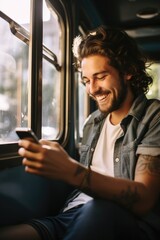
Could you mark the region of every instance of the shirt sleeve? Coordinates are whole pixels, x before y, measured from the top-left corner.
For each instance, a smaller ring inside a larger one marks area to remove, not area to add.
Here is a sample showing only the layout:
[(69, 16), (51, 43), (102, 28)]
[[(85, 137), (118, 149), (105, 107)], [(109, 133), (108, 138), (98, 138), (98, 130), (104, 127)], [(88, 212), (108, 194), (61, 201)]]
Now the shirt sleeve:
[(136, 154), (140, 154), (147, 155), (156, 156), (160, 155), (160, 117), (156, 116), (148, 125), (147, 129), (148, 129), (143, 138), (138, 146), (136, 153)]

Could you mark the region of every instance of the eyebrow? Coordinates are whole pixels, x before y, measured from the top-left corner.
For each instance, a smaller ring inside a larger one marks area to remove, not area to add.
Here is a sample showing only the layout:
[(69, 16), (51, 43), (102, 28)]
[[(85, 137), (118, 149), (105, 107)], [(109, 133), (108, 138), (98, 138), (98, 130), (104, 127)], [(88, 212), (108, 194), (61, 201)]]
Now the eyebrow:
[[(94, 77), (100, 74), (105, 74), (109, 72), (106, 70), (104, 71), (98, 72), (93, 74), (93, 78)], [(82, 76), (82, 72), (81, 75), (82, 80), (88, 78), (86, 76)]]

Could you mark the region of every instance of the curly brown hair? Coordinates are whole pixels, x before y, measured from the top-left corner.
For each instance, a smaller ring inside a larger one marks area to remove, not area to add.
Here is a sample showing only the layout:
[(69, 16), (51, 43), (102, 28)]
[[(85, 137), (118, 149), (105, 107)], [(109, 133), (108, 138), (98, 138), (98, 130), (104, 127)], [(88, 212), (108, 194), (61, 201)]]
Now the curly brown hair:
[(81, 63), (82, 59), (88, 56), (97, 54), (102, 55), (108, 57), (110, 61), (110, 65), (117, 69), (120, 75), (124, 77), (124, 74), (131, 74), (132, 76), (130, 83), (131, 83), (132, 90), (135, 95), (142, 93), (147, 93), (149, 89), (149, 85), (152, 84), (153, 80), (151, 76), (147, 73), (147, 69), (149, 65), (147, 66), (148, 59), (145, 56), (140, 50), (135, 40), (129, 36), (126, 32), (119, 29), (112, 28), (108, 28), (105, 26), (101, 26), (90, 32), (88, 34), (82, 37), (78, 46), (76, 58), (77, 58), (76, 66), (80, 68)]

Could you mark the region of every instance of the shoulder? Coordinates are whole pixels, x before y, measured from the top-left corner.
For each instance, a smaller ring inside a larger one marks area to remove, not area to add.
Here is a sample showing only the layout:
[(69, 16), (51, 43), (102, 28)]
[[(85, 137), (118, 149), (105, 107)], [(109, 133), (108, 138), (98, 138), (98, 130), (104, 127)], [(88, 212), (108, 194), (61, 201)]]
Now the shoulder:
[(159, 115), (160, 113), (160, 100), (158, 99), (149, 99), (143, 94), (139, 96), (138, 96), (133, 103), (133, 104), (128, 114), (133, 116), (140, 121), (140, 120), (146, 116), (148, 118), (152, 117), (157, 114)]
[(151, 114), (156, 115), (158, 115), (156, 114), (160, 115), (160, 100), (158, 99), (147, 99), (146, 114), (153, 115)]
[(160, 108), (160, 100), (158, 99), (147, 99), (148, 105), (149, 106), (154, 106), (156, 108)]
[(160, 100), (156, 99), (147, 99), (146, 107), (145, 110), (144, 115), (142, 119), (142, 123), (153, 127), (157, 126), (157, 127), (160, 131)]

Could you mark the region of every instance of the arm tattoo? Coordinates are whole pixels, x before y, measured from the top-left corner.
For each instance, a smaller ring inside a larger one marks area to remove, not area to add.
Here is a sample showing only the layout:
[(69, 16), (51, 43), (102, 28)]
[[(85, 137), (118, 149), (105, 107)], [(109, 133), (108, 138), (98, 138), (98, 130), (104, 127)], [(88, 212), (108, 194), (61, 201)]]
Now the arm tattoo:
[(151, 175), (159, 175), (160, 177), (160, 156), (153, 156), (145, 155), (141, 155), (138, 160), (136, 168), (136, 174), (141, 174), (146, 172), (150, 174)]
[(120, 203), (126, 208), (129, 210), (132, 210), (135, 203), (139, 201), (140, 197), (139, 196), (136, 187), (134, 191), (132, 190), (131, 189), (129, 185), (127, 189), (122, 191), (120, 195), (117, 197), (118, 196), (113, 197), (113, 200)]

